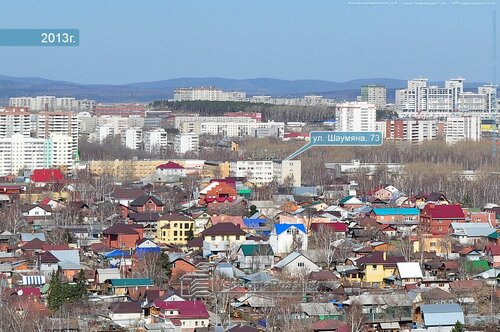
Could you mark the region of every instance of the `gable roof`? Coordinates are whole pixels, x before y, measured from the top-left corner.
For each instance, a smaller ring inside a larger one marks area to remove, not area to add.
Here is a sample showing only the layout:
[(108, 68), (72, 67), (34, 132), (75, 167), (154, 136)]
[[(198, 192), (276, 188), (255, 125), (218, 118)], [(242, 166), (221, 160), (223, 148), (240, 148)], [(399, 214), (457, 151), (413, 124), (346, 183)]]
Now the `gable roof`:
[(312, 264), (317, 265), (309, 259), (309, 258), (302, 254), (298, 252), (292, 252), (287, 256), (274, 265), (274, 268), (278, 269), (282, 269), (292, 262), (298, 258), (302, 256), (303, 257), (310, 261)]
[(374, 251), (374, 252), (365, 256), (361, 257), (356, 260), (356, 265), (360, 266), (361, 265), (380, 264), (390, 266), (396, 266), (398, 262), (405, 262), (405, 258), (403, 256), (399, 256), (385, 255), (385, 259), (384, 260), (384, 255), (385, 253), (381, 251)]
[(264, 255), (269, 256), (274, 255), (274, 253), (270, 244), (266, 243), (258, 243), (256, 244), (242, 244), (240, 247), (244, 256), (260, 256)]
[(131, 224), (118, 223), (103, 230), (103, 234), (140, 234), (133, 228), (138, 227), (142, 227), (141, 225)]
[(153, 195), (149, 194), (143, 194), (132, 201), (130, 204), (131, 207), (136, 206), (142, 206), (148, 202), (150, 200), (151, 200), (158, 206), (162, 206), (164, 205), (162, 201), (160, 199)]
[(358, 205), (359, 204), (363, 204), (361, 200), (359, 200), (356, 196), (348, 195), (350, 196), (346, 196), (339, 200), (339, 204), (354, 204)]
[(193, 221), (193, 219), (186, 215), (175, 211), (171, 211), (163, 214), (161, 216), (158, 220), (178, 221)]
[(125, 188), (117, 187), (119, 188), (115, 188), (115, 189), (111, 196), (116, 199), (128, 199), (128, 200), (132, 199), (132, 200), (137, 198), (146, 193), (141, 189), (133, 188)]
[(306, 234), (306, 229), (304, 224), (275, 224), (274, 227), (276, 231), (277, 236), (278, 235), (286, 231), (290, 228), (293, 227)]
[(50, 251), (46, 251), (40, 255), (39, 259), (41, 263), (58, 263), (59, 261)]
[(114, 302), (109, 305), (108, 309), (112, 312), (116, 314), (121, 313), (121, 314), (128, 313), (140, 313), (142, 312), (142, 308), (140, 303), (138, 302)]
[(425, 304), (420, 306), (420, 310), (422, 311), (425, 325), (428, 326), (452, 326), (458, 321), (464, 324), (464, 317), (462, 309), (459, 304), (454, 303), (452, 304)]
[(172, 161), (168, 161), (167, 163), (161, 164), (156, 167), (156, 169), (185, 169), (181, 165)]
[(440, 205), (430, 204), (426, 204), (423, 211), (430, 215), (434, 219), (465, 219), (465, 216), (461, 207), (459, 204)]
[(348, 225), (342, 222), (329, 222), (327, 223), (311, 223), (311, 230), (315, 231), (322, 230), (323, 228), (331, 230), (335, 232), (346, 232), (348, 227), (346, 226)]
[(35, 238), (30, 241), (22, 246), (21, 249), (26, 250), (41, 250), (45, 244), (45, 242), (41, 241), (39, 238)]
[(246, 233), (238, 226), (232, 223), (228, 222), (222, 222), (214, 225), (208, 228), (201, 232), (201, 235), (206, 236), (227, 235), (246, 235)]
[(178, 319), (195, 318), (209, 318), (209, 315), (205, 305), (202, 301), (198, 300), (190, 301), (169, 301), (167, 302), (159, 300), (154, 300), (153, 304), (157, 309), (168, 311), (178, 311), (180, 314), (176, 315), (171, 316)]

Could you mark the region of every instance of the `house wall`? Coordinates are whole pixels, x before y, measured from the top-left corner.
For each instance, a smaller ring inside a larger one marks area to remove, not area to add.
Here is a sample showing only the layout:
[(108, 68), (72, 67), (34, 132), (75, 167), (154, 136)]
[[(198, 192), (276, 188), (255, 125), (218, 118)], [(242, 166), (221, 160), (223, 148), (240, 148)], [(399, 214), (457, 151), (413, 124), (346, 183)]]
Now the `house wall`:
[(134, 324), (136, 321), (140, 320), (142, 316), (141, 313), (110, 313), (109, 315), (110, 319), (119, 325), (124, 327), (127, 326)]
[(300, 241), (301, 245), (299, 249), (303, 250), (307, 250), (308, 244), (308, 239), (307, 234), (297, 230), (296, 235), (288, 232), (288, 230), (292, 230), (292, 227), (278, 235), (272, 234), (270, 237), (270, 244), (275, 254), (285, 254), (289, 253), (293, 251), (294, 243), (295, 236)]
[(383, 279), (390, 276), (394, 274), (396, 269), (395, 267), (384, 267), (384, 265), (380, 264), (371, 264), (369, 265), (365, 265), (363, 282), (368, 282), (372, 282), (370, 283), (379, 282), (377, 283), (383, 282)]
[[(187, 243), (190, 229), (194, 228), (194, 221), (175, 221), (159, 220), (157, 224), (156, 239), (160, 242), (164, 243), (183, 244)], [(170, 228), (161, 228), (164, 226), (170, 224)]]
[(294, 260), (287, 265), (281, 270), (282, 274), (297, 276), (305, 276), (311, 272), (315, 272), (321, 269), (315, 264), (308, 259), (303, 256), (299, 256)]

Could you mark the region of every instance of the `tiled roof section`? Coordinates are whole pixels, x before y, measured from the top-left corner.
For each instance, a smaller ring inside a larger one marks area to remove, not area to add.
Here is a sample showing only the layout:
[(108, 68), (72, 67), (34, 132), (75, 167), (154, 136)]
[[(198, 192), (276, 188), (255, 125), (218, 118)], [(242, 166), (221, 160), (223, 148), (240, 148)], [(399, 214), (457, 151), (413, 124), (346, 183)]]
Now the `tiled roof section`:
[(141, 222), (156, 221), (160, 219), (160, 214), (156, 212), (130, 212), (129, 214), (129, 218), (134, 221), (137, 222)]
[(169, 316), (174, 319), (178, 319), (199, 318), (208, 319), (209, 315), (207, 310), (203, 302), (198, 300), (192, 301), (169, 301), (167, 302), (156, 300), (153, 304), (155, 307), (163, 311), (177, 311), (180, 313), (177, 315)]
[(316, 331), (331, 331), (344, 332), (348, 332), (348, 327), (347, 323), (338, 320), (332, 319), (324, 319), (326, 320), (321, 320), (316, 322), (312, 324), (312, 329)]
[(347, 224), (339, 222), (331, 222), (327, 223), (312, 223), (311, 226), (311, 230), (316, 231), (324, 229), (329, 230), (336, 232), (346, 232), (347, 230)]
[(148, 202), (150, 200), (155, 204), (158, 206), (162, 206), (164, 205), (162, 201), (160, 199), (153, 195), (149, 194), (145, 194), (138, 197), (130, 203), (130, 205), (131, 207), (142, 206)]
[(245, 228), (246, 227), (241, 216), (220, 215), (215, 216), (215, 215), (210, 218), (210, 219), (213, 225), (221, 223), (231, 223), (237, 225), (241, 228)]
[(46, 251), (40, 255), (40, 262), (43, 263), (58, 263), (59, 261), (53, 254), (48, 251)]
[(138, 302), (114, 302), (116, 303), (111, 303), (108, 308), (112, 312), (116, 314), (135, 313), (141, 313), (142, 311), (141, 304)]
[(362, 265), (379, 264), (380, 264), (388, 266), (395, 266), (399, 262), (405, 262), (405, 258), (403, 256), (399, 256), (385, 255), (385, 260), (384, 258), (384, 254), (386, 253), (379, 251), (374, 251), (374, 252), (368, 255), (361, 257), (355, 261), (358, 266)]
[(185, 169), (180, 164), (170, 161), (167, 162), (167, 163), (159, 165), (155, 168), (160, 169)]
[(455, 299), (454, 298), (454, 296), (448, 292), (436, 287), (435, 287), (426, 292), (423, 292), (421, 296), (424, 301), (437, 300)]
[(486, 252), (487, 252), (494, 256), (500, 256), (500, 245), (490, 245), (486, 247)]
[(34, 239), (25, 244), (21, 247), (21, 249), (26, 250), (41, 250), (45, 244), (46, 243), (37, 238), (34, 238)]
[(189, 217), (181, 213), (173, 211), (174, 212), (167, 212), (160, 216), (159, 220), (178, 221), (191, 221), (193, 220)]
[(310, 273), (308, 278), (309, 280), (320, 281), (329, 281), (338, 280), (338, 277), (331, 271), (326, 270), (322, 270), (317, 272), (312, 272)]
[(108, 228), (103, 230), (103, 234), (138, 234), (138, 232), (133, 228), (143, 227), (140, 225), (134, 224), (130, 224), (118, 223)]
[(201, 237), (196, 237), (189, 241), (186, 245), (186, 247), (191, 248), (202, 248), (203, 246), (203, 241), (204, 241), (203, 237), (199, 236)]
[(439, 205), (431, 204), (427, 204), (423, 210), (424, 213), (430, 215), (434, 219), (464, 219), (465, 216), (461, 207), (459, 204)]
[(453, 290), (472, 290), (476, 288), (480, 288), (482, 286), (482, 282), (479, 280), (457, 280), (450, 282), (450, 288)]
[(115, 198), (116, 199), (135, 199), (146, 193), (143, 190), (134, 188), (123, 188), (117, 187), (119, 188), (115, 188), (115, 189), (111, 196)]
[(236, 225), (232, 223), (227, 222), (223, 222), (214, 225), (201, 232), (202, 236), (207, 236), (228, 235), (244, 235), (246, 234), (241, 228)]

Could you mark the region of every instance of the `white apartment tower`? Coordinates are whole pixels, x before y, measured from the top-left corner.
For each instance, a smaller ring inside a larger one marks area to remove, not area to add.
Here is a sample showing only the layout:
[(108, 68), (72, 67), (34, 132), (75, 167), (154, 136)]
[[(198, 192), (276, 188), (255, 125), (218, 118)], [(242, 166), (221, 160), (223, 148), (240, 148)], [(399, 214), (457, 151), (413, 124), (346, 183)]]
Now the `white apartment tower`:
[(125, 143), (126, 147), (127, 147), (134, 150), (140, 149), (142, 146), (142, 139), (143, 137), (141, 128), (133, 127), (134, 128), (130, 128), (126, 129), (125, 134)]
[(481, 118), (478, 116), (464, 116), (460, 117), (448, 117), (446, 120), (446, 143), (453, 144), (459, 141), (476, 141), (480, 140), (481, 134)]
[(361, 87), (361, 101), (373, 104), (378, 108), (386, 105), (387, 101), (387, 96), (386, 87), (378, 85), (366, 85)]
[(336, 105), (336, 131), (349, 132), (360, 132), (375, 131), (376, 127), (376, 110), (375, 105), (364, 102), (349, 102)]
[(29, 113), (25, 107), (17, 107), (10, 109), (0, 109), (0, 137), (11, 137), (15, 134), (20, 134), (25, 137), (30, 137), (31, 127), (31, 113)]
[(167, 133), (165, 129), (159, 128), (160, 129), (149, 130), (144, 133), (144, 149), (151, 153), (159, 153), (165, 150), (167, 146)]
[(46, 161), (46, 139), (27, 137), (17, 132), (10, 137), (4, 137), (0, 138), (0, 176), (3, 176), (12, 174), (17, 175), (22, 169), (30, 169), (43, 168), (47, 166)]
[(174, 143), (174, 152), (178, 154), (183, 154), (190, 151), (198, 152), (199, 148), (199, 135), (195, 133), (183, 133), (185, 134), (180, 134), (175, 136)]
[(246, 160), (244, 161), (236, 161), (230, 163), (230, 175), (236, 177), (246, 177), (251, 182), (257, 185), (264, 185), (273, 181), (276, 181), (280, 184), (284, 184), (287, 180), (292, 180), (292, 185), (296, 187), (301, 186), (301, 160), (296, 160), (280, 161), (264, 160), (250, 161)]

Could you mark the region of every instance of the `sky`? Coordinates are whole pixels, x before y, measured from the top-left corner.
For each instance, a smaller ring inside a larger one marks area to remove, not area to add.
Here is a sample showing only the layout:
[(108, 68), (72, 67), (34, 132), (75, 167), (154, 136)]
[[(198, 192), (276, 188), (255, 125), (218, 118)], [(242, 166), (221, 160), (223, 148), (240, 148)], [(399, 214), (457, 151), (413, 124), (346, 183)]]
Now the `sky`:
[[(342, 82), (362, 78), (390, 78), (409, 79), (422, 75), (434, 81), (460, 76), (465, 77), (467, 82), (493, 82), (493, 11), (498, 8), (497, 0), (441, 1), (434, 0), (408, 1), (379, 1), (380, 5), (368, 5), (375, 1), (311, 0), (71, 0), (0, 0), (0, 29), (38, 28), (75, 28), (80, 30), (80, 45), (76, 47), (0, 47), (0, 75), (40, 77), (88, 84), (93, 83), (121, 84), (184, 77), (256, 78), (263, 77), (292, 80), (301, 79), (316, 79)], [(465, 5), (474, 2), (483, 4)]]

